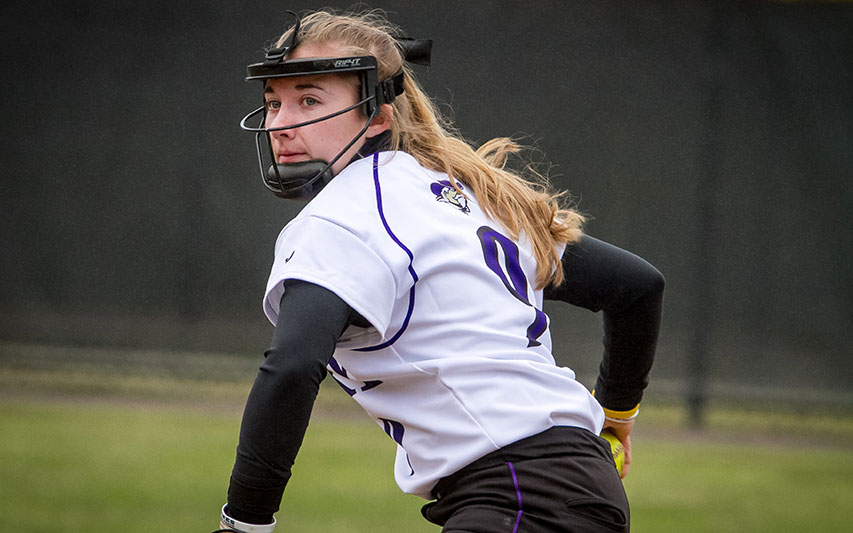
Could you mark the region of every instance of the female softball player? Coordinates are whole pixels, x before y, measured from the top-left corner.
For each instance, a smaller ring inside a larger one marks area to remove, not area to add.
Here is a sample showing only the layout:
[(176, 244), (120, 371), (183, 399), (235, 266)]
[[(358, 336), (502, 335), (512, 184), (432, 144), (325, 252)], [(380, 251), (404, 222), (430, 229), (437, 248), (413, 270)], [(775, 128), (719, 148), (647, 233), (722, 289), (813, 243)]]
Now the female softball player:
[[(413, 77), (409, 62), (428, 62), (431, 42), (401, 38), (399, 31), (378, 15), (316, 12), (297, 20), (260, 62), (249, 66), (247, 79), (263, 82), (264, 105), (244, 118), (243, 128), (256, 133), (262, 182), (279, 196), (309, 201), (280, 234), (262, 306), (276, 328), (246, 405), (226, 505), (222, 508), (221, 526), (243, 532), (271, 532), (322, 379), (329, 373), (398, 445), (394, 475), (402, 491), (428, 498), (422, 515), (448, 532), (516, 533), (629, 530), (629, 505), (607, 443), (598, 434), (609, 426), (627, 449), (626, 474), (630, 459), (630, 435), (652, 363), (658, 335), (664, 282), (660, 272), (639, 257), (581, 233), (582, 216), (558, 205), (558, 194), (504, 168), (506, 157), (520, 148), (509, 139), (494, 139), (476, 150), (451, 131)], [(605, 338), (602, 363), (594, 394), (577, 381), (572, 370), (555, 365), (543, 299), (558, 300), (603, 313)]]

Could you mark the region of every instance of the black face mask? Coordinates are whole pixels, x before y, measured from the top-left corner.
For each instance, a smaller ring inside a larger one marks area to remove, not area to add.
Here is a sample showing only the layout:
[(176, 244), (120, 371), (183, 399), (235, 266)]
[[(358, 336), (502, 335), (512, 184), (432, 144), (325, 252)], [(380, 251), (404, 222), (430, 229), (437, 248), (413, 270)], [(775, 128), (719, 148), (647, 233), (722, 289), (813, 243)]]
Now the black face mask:
[[(390, 78), (379, 82), (377, 61), (374, 56), (363, 56), (315, 59), (285, 59), (286, 55), (296, 47), (301, 22), (295, 13), (289, 12), (296, 20), (290, 36), (281, 46), (267, 51), (265, 61), (247, 66), (247, 80), (264, 81), (277, 78), (329, 74), (354, 73), (359, 74), (361, 91), (359, 100), (353, 105), (331, 114), (310, 121), (277, 128), (264, 128), (266, 114), (265, 105), (244, 116), (240, 124), (244, 130), (256, 133), (259, 168), (264, 186), (281, 198), (310, 200), (334, 177), (332, 166), (364, 135), (373, 119), (377, 117), (383, 104), (390, 103), (404, 91), (404, 75), (402, 69)], [(330, 119), (359, 107), (363, 108), (366, 119), (363, 129), (329, 162), (321, 160), (281, 164), (276, 163), (269, 136), (270, 132), (297, 128)], [(397, 41), (407, 61), (429, 66), (432, 41), (402, 38)], [(384, 132), (366, 142), (358, 157), (390, 147), (390, 132)], [(258, 126), (252, 127), (247, 124), (255, 116), (261, 121)], [(264, 161), (264, 143), (269, 161)]]
[[(332, 163), (321, 160), (311, 160), (302, 162), (270, 165), (265, 175), (265, 185), (278, 196), (282, 198), (306, 201), (310, 200), (334, 178), (331, 167)], [(387, 130), (377, 135), (368, 139), (355, 156), (351, 159), (350, 163), (373, 153), (390, 149), (391, 141), (391, 132)]]
[(322, 160), (311, 160), (302, 162), (270, 165), (265, 175), (265, 183), (268, 189), (281, 198), (307, 201), (314, 197), (333, 177), (331, 164)]
[[(381, 105), (390, 101), (402, 90), (402, 72), (380, 84), (373, 84), (373, 90), (364, 89), (375, 82), (377, 75), (376, 59), (371, 56), (348, 58), (312, 60), (298, 59), (269, 67), (264, 64), (249, 65), (249, 79), (268, 79), (312, 75), (331, 75), (354, 71), (360, 75), (362, 89), (357, 102), (340, 110), (312, 120), (280, 127), (270, 128), (264, 126), (266, 119), (266, 107), (262, 106), (246, 116), (240, 124), (243, 129), (255, 133), (259, 167), (265, 187), (281, 198), (309, 200), (333, 178), (332, 166), (364, 135), (371, 123), (379, 114)], [(317, 160), (294, 163), (276, 163), (270, 133), (302, 127), (330, 119), (351, 111), (360, 110), (365, 116), (364, 125), (331, 161)], [(252, 127), (247, 124), (253, 119), (259, 121), (258, 126)]]

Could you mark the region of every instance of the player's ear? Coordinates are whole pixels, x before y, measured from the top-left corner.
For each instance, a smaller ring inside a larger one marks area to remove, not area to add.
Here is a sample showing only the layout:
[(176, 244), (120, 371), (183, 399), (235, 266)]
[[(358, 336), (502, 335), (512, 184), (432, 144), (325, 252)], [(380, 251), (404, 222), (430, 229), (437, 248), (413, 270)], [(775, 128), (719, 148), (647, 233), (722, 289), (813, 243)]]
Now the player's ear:
[(365, 134), (367, 138), (371, 138), (387, 130), (390, 130), (393, 118), (394, 109), (391, 104), (382, 104), (380, 108), (380, 114), (373, 119), (368, 127)]

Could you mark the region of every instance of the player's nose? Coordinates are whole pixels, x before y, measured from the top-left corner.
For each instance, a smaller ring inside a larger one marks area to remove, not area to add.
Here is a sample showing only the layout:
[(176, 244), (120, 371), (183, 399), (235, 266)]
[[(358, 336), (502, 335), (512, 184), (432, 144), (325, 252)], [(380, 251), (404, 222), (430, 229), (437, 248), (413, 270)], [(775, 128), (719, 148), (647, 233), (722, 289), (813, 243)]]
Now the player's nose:
[[(287, 114), (285, 113), (278, 113), (268, 119), (267, 128), (273, 129), (276, 128), (281, 128), (290, 126), (294, 123), (286, 118)], [(276, 137), (291, 138), (294, 136), (296, 128), (291, 128), (287, 129), (277, 129), (269, 132)]]

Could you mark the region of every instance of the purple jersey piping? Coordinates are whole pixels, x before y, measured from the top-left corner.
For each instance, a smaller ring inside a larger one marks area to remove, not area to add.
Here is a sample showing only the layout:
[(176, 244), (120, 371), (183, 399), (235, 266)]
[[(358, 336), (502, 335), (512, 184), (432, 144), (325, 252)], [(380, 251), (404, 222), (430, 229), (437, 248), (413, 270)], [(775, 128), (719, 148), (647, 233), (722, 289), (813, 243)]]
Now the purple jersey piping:
[(512, 476), (513, 482), (516, 492), (517, 497), (518, 509), (517, 515), (514, 527), (511, 533), (517, 533), (523, 513), (522, 501), (522, 497), (515, 470), (512, 462), (508, 462), (507, 464), (509, 467)]
[(380, 350), (392, 345), (406, 330), (413, 312), (415, 297), (415, 288), (419, 278), (413, 267), (413, 254), (395, 235), (388, 224), (384, 214), (379, 176), (379, 153), (373, 153), (373, 174), (378, 212), (383, 225), (387, 233), (390, 237), (409, 257), (409, 261), (408, 270), (413, 280), (413, 284), (409, 292), (409, 300), (407, 312), (400, 329), (389, 339), (385, 342), (378, 345), (363, 348), (359, 348), (354, 350), (363, 352)]

